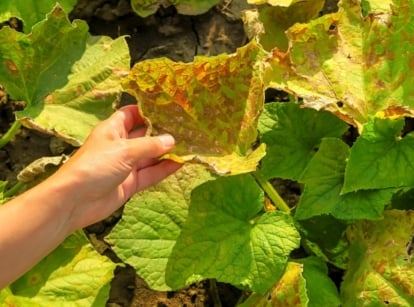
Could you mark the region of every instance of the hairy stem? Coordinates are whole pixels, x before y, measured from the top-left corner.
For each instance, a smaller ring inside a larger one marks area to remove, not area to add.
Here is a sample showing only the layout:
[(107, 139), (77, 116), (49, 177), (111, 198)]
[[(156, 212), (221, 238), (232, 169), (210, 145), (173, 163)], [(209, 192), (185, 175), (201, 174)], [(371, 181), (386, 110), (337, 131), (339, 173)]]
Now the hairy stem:
[(0, 148), (4, 147), (16, 134), (21, 126), (21, 125), (19, 121), (15, 121), (6, 133), (1, 137), (0, 142)]
[(289, 214), (291, 213), (291, 209), (290, 208), (275, 189), (274, 188), (269, 181), (264, 178), (258, 171), (252, 173), (253, 176), (265, 192), (272, 202), (278, 209), (283, 211)]

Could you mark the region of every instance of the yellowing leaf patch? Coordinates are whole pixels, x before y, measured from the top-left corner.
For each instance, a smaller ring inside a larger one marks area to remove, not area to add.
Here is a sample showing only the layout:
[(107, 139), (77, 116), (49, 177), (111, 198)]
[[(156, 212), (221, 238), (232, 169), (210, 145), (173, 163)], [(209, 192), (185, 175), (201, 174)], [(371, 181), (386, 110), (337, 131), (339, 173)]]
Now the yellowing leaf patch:
[(145, 61), (136, 64), (124, 82), (124, 88), (138, 100), (141, 113), (148, 118), (149, 133), (155, 134), (170, 133), (175, 137), (177, 144), (169, 158), (182, 162), (191, 161), (206, 164), (215, 172), (222, 175), (243, 173), (253, 171), (264, 154), (264, 144), (255, 149), (251, 148), (257, 139), (257, 122), (263, 108), (264, 93), (263, 74), (264, 52), (254, 41), (232, 54), (224, 54), (213, 57), (196, 57), (192, 63), (177, 63), (165, 58)]

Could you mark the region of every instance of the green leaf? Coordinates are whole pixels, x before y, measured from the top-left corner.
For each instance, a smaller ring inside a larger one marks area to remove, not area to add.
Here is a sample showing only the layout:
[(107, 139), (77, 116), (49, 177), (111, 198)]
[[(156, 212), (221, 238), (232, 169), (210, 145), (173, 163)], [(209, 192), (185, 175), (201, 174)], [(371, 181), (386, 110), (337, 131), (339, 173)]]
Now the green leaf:
[(366, 16), (370, 13), (379, 13), (390, 12), (392, 4), (395, 1), (389, 0), (362, 0), (361, 3), (362, 11), (364, 16)]
[[(8, 21), (11, 17), (15, 17), (22, 20), (24, 25), (24, 32), (28, 33), (32, 30), (32, 26), (46, 18), (46, 14), (49, 13), (56, 4), (56, 0), (2, 0), (0, 3), (0, 22)], [(59, 0), (59, 4), (68, 15), (72, 9), (77, 1), (75, 0)]]
[(137, 194), (127, 203), (123, 212), (122, 220), (118, 222), (106, 239), (109, 243), (114, 245), (113, 249), (123, 261), (133, 266), (141, 277), (145, 279), (150, 288), (162, 291), (171, 290), (165, 281), (165, 275), (166, 267), (174, 245), (181, 231), (183, 225), (187, 217), (191, 191), (198, 185), (212, 178), (209, 172), (203, 167), (199, 165), (184, 165), (180, 170), (155, 186)]
[(286, 104), (276, 103), (265, 104), (265, 109), (259, 121), (259, 129), (261, 136), (260, 140), (266, 144), (267, 155), (262, 159), (260, 172), (267, 178), (272, 178), (279, 177), (287, 179), (298, 180), (309, 162), (317, 150), (322, 138), (327, 137), (341, 137), (348, 128), (346, 124), (328, 112), (320, 112), (310, 109), (303, 109), (296, 104), (290, 103)]
[(352, 147), (348, 163), (345, 174), (345, 183), (342, 192), (346, 193), (363, 189), (381, 189), (399, 187), (414, 187), (414, 133), (410, 133), (401, 138), (402, 129), (404, 124), (403, 120), (380, 119), (376, 118), (370, 120), (363, 130), (361, 135)]
[(7, 185), (7, 181), (0, 181), (0, 205), (2, 204), (5, 199), (4, 193)]
[(193, 63), (179, 63), (163, 58), (143, 61), (135, 64), (129, 76), (124, 82), (124, 88), (139, 101), (139, 107), (148, 120), (150, 126), (149, 133), (156, 134), (169, 132), (176, 138), (176, 146), (167, 157), (180, 161), (192, 161), (206, 164), (215, 172), (222, 175), (236, 174), (254, 171), (259, 161), (265, 154), (265, 148), (263, 144), (253, 151), (252, 144), (257, 140), (257, 122), (263, 107), (263, 84), (262, 77), (264, 52), (256, 43), (252, 42), (230, 55), (224, 54), (212, 57), (196, 57)]
[(288, 53), (273, 52), (273, 63), (266, 78), (269, 86), (282, 89), (303, 98), (305, 106), (317, 109), (325, 109), (332, 112), (348, 122), (358, 127), (360, 132), (370, 116), (385, 117), (401, 117), (413, 115), (414, 76), (411, 72), (413, 64), (413, 41), (409, 39), (414, 22), (414, 17), (411, 13), (414, 7), (413, 1), (400, 1), (394, 0), (393, 9), (381, 14), (373, 13), (363, 19), (359, 1), (341, 1), (338, 13), (327, 15), (312, 21), (308, 24), (297, 24), (291, 27), (287, 33), (291, 46)]
[[(260, 43), (265, 49), (269, 51), (276, 47), (281, 51), (286, 51), (288, 48), (288, 40), (285, 32), (290, 27), (296, 23), (304, 23), (318, 16), (319, 13), (323, 7), (325, 0), (299, 1), (288, 1), (289, 3), (284, 3), (287, 1), (268, 1), (272, 6), (266, 6), (259, 8), (259, 11), (253, 10), (244, 14), (244, 22), (247, 28), (247, 32), (255, 34), (258, 38)], [(266, 30), (255, 33), (258, 29), (262, 28), (261, 23)], [(265, 2), (263, 1), (250, 1), (250, 3), (259, 2)]]
[(0, 83), (4, 85), (8, 94), (14, 99), (26, 101), (26, 108), (22, 111), (16, 112), (17, 119), (27, 126), (62, 138), (73, 145), (79, 146), (97, 123), (113, 112), (111, 105), (119, 99), (121, 92), (120, 80), (129, 71), (129, 57), (128, 48), (124, 38), (113, 40), (107, 37), (89, 37), (86, 23), (77, 20), (71, 24), (65, 14), (59, 6), (48, 15), (48, 19), (37, 24), (29, 35), (17, 32), (7, 27), (0, 30)]
[(264, 199), (263, 192), (250, 175), (238, 175), (240, 176), (222, 177), (197, 187), (193, 192), (188, 216), (181, 233), (175, 245), (167, 266), (166, 278), (168, 283), (174, 290), (194, 282), (209, 278), (247, 288), (258, 293), (265, 293), (283, 274), (289, 255), (299, 244), (299, 235), (290, 216), (280, 211), (275, 211), (263, 213)]
[(414, 306), (414, 265), (412, 261), (414, 225), (414, 211), (405, 211), (391, 210), (385, 212), (383, 220), (374, 222), (362, 221), (350, 227), (348, 234), (349, 239), (352, 244), (350, 251), (350, 262), (341, 289), (343, 306)]
[(325, 263), (315, 256), (303, 259), (296, 260), (290, 263), (289, 261), (283, 276), (279, 281), (267, 295), (259, 295), (255, 293), (239, 307), (248, 307), (253, 306), (257, 307), (266, 306), (307, 306), (311, 307), (328, 306), (340, 306), (339, 296), (336, 288), (334, 284), (327, 275), (328, 271)]
[(315, 155), (304, 172), (300, 181), (305, 183), (305, 188), (297, 207), (295, 217), (300, 220), (323, 214), (329, 214), (339, 219), (347, 220), (366, 219), (377, 219), (381, 218), (384, 207), (389, 204), (395, 189), (383, 189), (359, 191), (342, 195), (341, 192), (343, 186), (345, 169), (349, 153), (349, 147), (339, 139), (331, 138), (324, 138), (318, 151)]
[(345, 269), (348, 261), (348, 250), (349, 244), (345, 234), (348, 224), (329, 215), (319, 215), (321, 216), (316, 216), (309, 219), (297, 221), (296, 225), (300, 232), (301, 236), (301, 241), (302, 247), (306, 250), (308, 254), (313, 254), (327, 262), (332, 264), (341, 269)]
[(311, 307), (328, 306), (340, 306), (341, 304), (336, 286), (333, 282), (328, 276), (328, 269), (326, 263), (320, 259), (316, 257), (308, 257), (308, 258), (296, 260), (303, 265), (303, 276), (306, 281), (307, 295), (309, 299), (309, 303), (307, 306)]
[(220, 0), (170, 0), (166, 1), (154, 0), (131, 0), (131, 5), (133, 9), (138, 15), (142, 17), (146, 17), (155, 13), (161, 5), (164, 6), (174, 5), (176, 7), (178, 14), (189, 15), (197, 15), (202, 14), (206, 12), (211, 8), (220, 2)]
[(107, 258), (98, 254), (86, 238), (83, 233), (79, 232), (70, 236), (56, 249), (22, 277), (7, 288), (0, 292), (0, 305), (6, 306), (104, 306), (109, 296), (109, 284), (113, 277), (113, 272), (116, 265)]

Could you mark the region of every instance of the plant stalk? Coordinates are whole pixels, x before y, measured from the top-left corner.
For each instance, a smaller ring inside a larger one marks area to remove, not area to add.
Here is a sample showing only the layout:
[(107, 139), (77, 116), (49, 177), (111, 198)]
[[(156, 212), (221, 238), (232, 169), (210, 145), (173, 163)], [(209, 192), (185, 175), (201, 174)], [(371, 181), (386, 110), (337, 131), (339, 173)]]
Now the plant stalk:
[(9, 198), (16, 195), (25, 185), (25, 183), (18, 181), (16, 184), (6, 191), (5, 190), (4, 195), (3, 193), (4, 198)]
[(1, 137), (0, 142), (0, 148), (4, 147), (16, 134), (20, 128), (21, 126), (21, 125), (20, 121), (15, 121), (11, 126), (7, 132)]
[(288, 213), (288, 214), (292, 213), (290, 208), (275, 189), (274, 188), (269, 181), (264, 178), (258, 171), (256, 171), (252, 173), (253, 176), (265, 192), (275, 206), (282, 211)]

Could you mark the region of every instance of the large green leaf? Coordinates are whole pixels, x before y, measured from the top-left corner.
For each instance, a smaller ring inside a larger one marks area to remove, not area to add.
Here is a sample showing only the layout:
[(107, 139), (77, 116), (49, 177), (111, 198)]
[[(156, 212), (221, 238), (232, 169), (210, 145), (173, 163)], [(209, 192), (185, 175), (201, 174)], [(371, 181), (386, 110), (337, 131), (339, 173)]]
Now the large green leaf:
[(184, 165), (180, 170), (155, 186), (137, 194), (126, 204), (122, 219), (114, 228), (105, 240), (114, 245), (113, 249), (122, 260), (135, 268), (140, 276), (144, 278), (150, 287), (157, 290), (171, 290), (165, 281), (165, 275), (166, 267), (174, 245), (180, 233), (184, 222), (187, 217), (191, 191), (198, 185), (208, 180), (212, 179), (210, 173), (203, 167), (199, 165)]
[[(258, 37), (260, 43), (265, 49), (269, 51), (275, 47), (282, 51), (286, 51), (288, 48), (288, 41), (285, 31), (295, 23), (304, 23), (318, 16), (325, 2), (324, 0), (318, 0), (308, 1), (297, 0), (293, 1), (268, 1), (272, 6), (259, 7), (259, 11), (255, 10), (245, 12), (244, 16), (244, 20), (249, 36), (253, 35)], [(267, 25), (265, 31), (260, 31), (261, 28), (260, 23)], [(256, 4), (260, 4), (265, 1), (249, 1), (249, 3)]]
[(352, 148), (345, 174), (345, 182), (342, 192), (346, 193), (363, 189), (399, 187), (414, 187), (414, 132), (401, 137), (404, 120), (377, 119), (370, 119), (364, 128), (361, 135), (357, 140)]
[(413, 239), (414, 229), (414, 211), (404, 211), (392, 210), (385, 212), (383, 220), (374, 222), (359, 222), (349, 228), (348, 237), (352, 244), (350, 251), (350, 262), (341, 289), (343, 306), (414, 306), (414, 265), (412, 259), (414, 243)]
[(389, 204), (395, 189), (385, 189), (358, 191), (350, 193), (341, 196), (341, 191), (343, 186), (346, 163), (349, 155), (349, 147), (339, 139), (331, 138), (324, 138), (318, 151), (315, 155), (302, 175), (301, 181), (305, 183), (304, 191), (297, 207), (295, 217), (298, 219), (307, 219), (318, 215), (329, 214), (339, 219), (347, 220), (368, 219), (377, 219), (381, 218), (384, 207)]
[[(24, 33), (30, 33), (32, 26), (46, 18), (46, 14), (50, 12), (55, 5), (57, 1), (55, 0), (2, 0), (0, 3), (0, 22), (8, 21), (12, 17), (20, 18), (23, 22), (24, 28)], [(72, 10), (77, 1), (75, 0), (59, 0), (58, 2), (68, 15), (71, 10)]]
[(257, 140), (257, 122), (263, 107), (263, 80), (262, 82), (264, 52), (254, 41), (230, 55), (224, 54), (212, 57), (196, 57), (193, 63), (177, 63), (165, 58), (143, 61), (135, 64), (129, 76), (124, 82), (124, 87), (128, 92), (136, 97), (142, 112), (147, 118), (150, 126), (149, 133), (158, 134), (169, 132), (176, 138), (176, 146), (171, 153), (170, 157), (179, 161), (193, 161), (207, 164), (214, 171), (221, 175), (243, 173), (255, 170), (259, 160), (264, 156), (264, 144), (260, 145), (258, 149), (252, 150), (252, 144)]
[(176, 8), (178, 13), (186, 15), (197, 15), (202, 14), (206, 12), (215, 5), (221, 1), (219, 0), (169, 0), (165, 1), (157, 0), (131, 0), (131, 5), (135, 12), (142, 17), (146, 17), (155, 13), (161, 5), (164, 6), (174, 5)]
[(282, 276), (289, 256), (292, 250), (298, 247), (300, 238), (292, 220), (291, 216), (279, 211), (263, 212), (264, 200), (263, 192), (257, 185), (252, 176), (244, 174), (239, 176), (221, 177), (214, 181), (208, 182), (198, 187), (193, 191), (188, 216), (175, 245), (168, 263), (166, 274), (167, 282), (172, 288), (176, 289), (203, 279), (212, 278), (238, 286), (245, 287), (259, 293), (265, 293)]
[(105, 257), (98, 254), (86, 238), (83, 233), (79, 232), (70, 236), (56, 249), (22, 277), (7, 288), (0, 292), (0, 306), (32, 306), (36, 307), (53, 306), (104, 306), (109, 296), (109, 286), (112, 279), (114, 270), (116, 265), (112, 261)]
[(248, 307), (253, 306), (257, 307), (274, 306), (304, 306), (313, 307), (328, 306), (332, 307), (336, 306), (340, 306), (340, 302), (338, 292), (334, 284), (327, 275), (328, 271), (325, 263), (318, 258), (314, 257), (299, 259), (288, 263), (283, 276), (266, 296), (254, 294), (239, 307)]
[(392, 2), (393, 9), (380, 14), (378, 11), (363, 18), (359, 1), (341, 1), (338, 13), (323, 16), (307, 24), (296, 24), (287, 31), (291, 46), (288, 53), (273, 52), (272, 69), (268, 70), (268, 85), (285, 90), (304, 98), (304, 105), (317, 109), (327, 109), (361, 129), (370, 116), (387, 117), (401, 117), (413, 115), (414, 77), (412, 73), (414, 42), (410, 39), (414, 22), (414, 17), (411, 13), (414, 8), (414, 2), (404, 0)]
[(266, 154), (261, 163), (261, 173), (267, 178), (272, 178), (279, 177), (287, 179), (298, 180), (309, 162), (317, 150), (322, 138), (327, 137), (341, 137), (348, 128), (346, 124), (328, 112), (323, 111), (319, 112), (311, 109), (304, 109), (296, 104), (291, 103), (287, 104), (275, 103), (265, 104), (265, 109), (259, 120), (259, 129), (261, 136), (260, 140), (266, 144)]
[(120, 80), (129, 71), (129, 57), (128, 48), (124, 38), (113, 40), (107, 37), (89, 37), (87, 26), (85, 22), (77, 21), (70, 23), (66, 15), (60, 7), (56, 7), (46, 20), (36, 24), (31, 34), (25, 34), (17, 32), (7, 27), (0, 30), (0, 83), (4, 85), (8, 94), (14, 99), (26, 101), (26, 106), (24, 110), (16, 113), (18, 119), (26, 126), (61, 137), (75, 146), (80, 145), (93, 127), (113, 111), (112, 104), (119, 99), (121, 92)]

